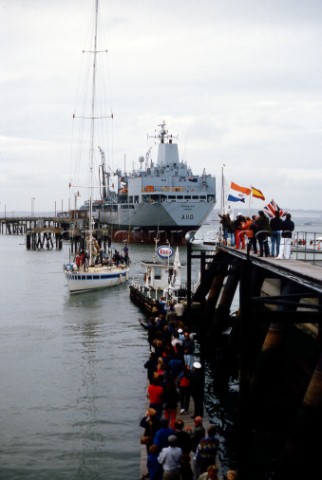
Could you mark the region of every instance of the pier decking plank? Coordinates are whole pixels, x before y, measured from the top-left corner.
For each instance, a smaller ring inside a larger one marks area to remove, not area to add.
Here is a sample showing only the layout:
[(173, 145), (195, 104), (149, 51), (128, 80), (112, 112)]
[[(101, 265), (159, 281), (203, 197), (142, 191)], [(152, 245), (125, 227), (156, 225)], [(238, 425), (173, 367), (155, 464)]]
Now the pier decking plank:
[[(285, 276), (292, 279), (295, 282), (303, 284), (320, 291), (322, 290), (322, 268), (309, 262), (298, 260), (293, 258), (280, 260), (273, 257), (259, 257), (255, 254), (251, 253), (249, 257), (253, 264), (272, 271), (281, 276)], [(232, 247), (220, 246), (219, 249), (225, 251), (231, 255), (245, 260), (247, 256), (246, 250), (236, 249)]]

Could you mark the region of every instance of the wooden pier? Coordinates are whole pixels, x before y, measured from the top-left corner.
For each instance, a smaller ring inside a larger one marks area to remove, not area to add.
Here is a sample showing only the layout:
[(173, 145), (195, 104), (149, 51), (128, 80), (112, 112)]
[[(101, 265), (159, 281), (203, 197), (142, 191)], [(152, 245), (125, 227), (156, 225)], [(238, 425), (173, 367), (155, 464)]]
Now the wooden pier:
[[(200, 259), (201, 271), (201, 281), (196, 293), (190, 295), (187, 302), (188, 316), (192, 315), (191, 302), (199, 302), (201, 306), (199, 317), (202, 352), (205, 357), (213, 355), (220, 358), (213, 383), (217, 391), (224, 391), (238, 367), (239, 391), (235, 423), (237, 434), (235, 447), (240, 480), (261, 480), (267, 478), (278, 480), (287, 478), (298, 479), (309, 478), (320, 470), (319, 459), (322, 448), (322, 353), (321, 349), (322, 329), (322, 268), (296, 260), (278, 260), (272, 257), (262, 258), (231, 247), (220, 245), (194, 245), (190, 243), (187, 250), (188, 282), (191, 288), (191, 259)], [(235, 316), (231, 313), (232, 302), (237, 294), (239, 299), (239, 307)]]
[(7, 216), (0, 218), (0, 234), (5, 235), (26, 235), (30, 231), (34, 229), (60, 229), (60, 233), (61, 232), (69, 228), (71, 221), (71, 217), (64, 218), (60, 217), (46, 216), (31, 216), (23, 217)]
[[(71, 250), (74, 253), (84, 247), (86, 233), (88, 220), (88, 212), (85, 210), (72, 210), (69, 215), (51, 217), (43, 216), (17, 217), (4, 217), (0, 218), (0, 234), (5, 235), (26, 235), (26, 246), (28, 250), (42, 250), (61, 249), (63, 244), (63, 240), (70, 240)], [(110, 242), (110, 237), (109, 230), (104, 228), (98, 228), (94, 228), (94, 235), (99, 244), (103, 246), (105, 251)]]
[(45, 249), (49, 250), (54, 249), (61, 249), (63, 238), (68, 238), (68, 233), (71, 221), (72, 220), (69, 218), (37, 216), (25, 217), (8, 217), (8, 216), (0, 218), (0, 234), (5, 235), (26, 235), (26, 245), (27, 249), (37, 250), (41, 250)]

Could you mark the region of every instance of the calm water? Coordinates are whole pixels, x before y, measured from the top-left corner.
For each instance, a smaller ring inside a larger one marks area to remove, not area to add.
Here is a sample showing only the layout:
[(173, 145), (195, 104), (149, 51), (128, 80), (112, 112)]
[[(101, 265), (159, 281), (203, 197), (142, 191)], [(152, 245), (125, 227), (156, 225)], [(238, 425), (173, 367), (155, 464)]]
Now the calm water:
[[(145, 332), (138, 324), (139, 311), (129, 300), (128, 285), (69, 297), (61, 265), (67, 260), (68, 245), (61, 251), (28, 252), (23, 244), (25, 237), (0, 236), (0, 260), (3, 272), (0, 278), (1, 296), (0, 345), (0, 479), (5, 480), (124, 479), (139, 479), (139, 437), (141, 433), (138, 423), (144, 412), (146, 374), (143, 364), (148, 354)], [(132, 273), (140, 272), (140, 258), (150, 258), (150, 248), (131, 245)]]

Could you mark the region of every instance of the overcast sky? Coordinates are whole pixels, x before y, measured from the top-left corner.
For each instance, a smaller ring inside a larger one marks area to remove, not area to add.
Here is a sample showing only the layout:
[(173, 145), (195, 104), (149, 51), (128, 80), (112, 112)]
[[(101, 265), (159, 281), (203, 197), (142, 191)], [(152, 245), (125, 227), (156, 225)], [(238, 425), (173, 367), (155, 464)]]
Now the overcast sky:
[[(128, 166), (137, 165), (138, 157), (145, 154), (151, 144), (147, 138), (164, 119), (171, 133), (178, 134), (180, 156), (200, 175), (204, 169), (217, 177), (218, 207), (220, 203), (221, 175), (223, 164), (226, 181), (261, 189), (268, 201), (274, 198), (283, 209), (322, 209), (322, 4), (321, 0), (165, 0), (100, 0), (109, 67), (108, 88), (113, 116), (113, 167), (123, 168), (125, 157)], [(70, 179), (72, 120), (83, 49), (93, 8), (94, 0), (0, 0), (0, 213), (31, 210), (33, 197), (35, 211), (54, 211), (55, 201), (59, 210), (68, 207), (68, 183)], [(261, 208), (265, 202), (253, 200), (254, 208)]]

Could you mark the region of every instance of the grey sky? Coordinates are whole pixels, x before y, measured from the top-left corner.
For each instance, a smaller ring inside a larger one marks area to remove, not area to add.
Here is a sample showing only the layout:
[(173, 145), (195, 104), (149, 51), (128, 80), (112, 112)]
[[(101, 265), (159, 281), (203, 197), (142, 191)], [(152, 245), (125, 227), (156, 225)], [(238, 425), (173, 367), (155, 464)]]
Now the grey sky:
[[(322, 161), (322, 5), (321, 1), (259, 0), (163, 0), (99, 0), (104, 26), (104, 48), (108, 48), (109, 84), (114, 117), (112, 166), (122, 168), (126, 156), (127, 166), (138, 165), (137, 160), (154, 143), (146, 137), (164, 119), (170, 131), (179, 136), (179, 152), (197, 174), (204, 169), (217, 176), (219, 202), (222, 164), (226, 179), (243, 186), (251, 185), (262, 190), (268, 202), (273, 197), (282, 207), (290, 209), (321, 209)], [(5, 206), (8, 212), (30, 209), (31, 198), (35, 197), (35, 209), (53, 211), (55, 200), (59, 210), (63, 199), (67, 209), (71, 156), (72, 118), (83, 50), (94, 0), (2, 0), (0, 19), (0, 214)], [(253, 200), (254, 209), (264, 206), (260, 200)]]

